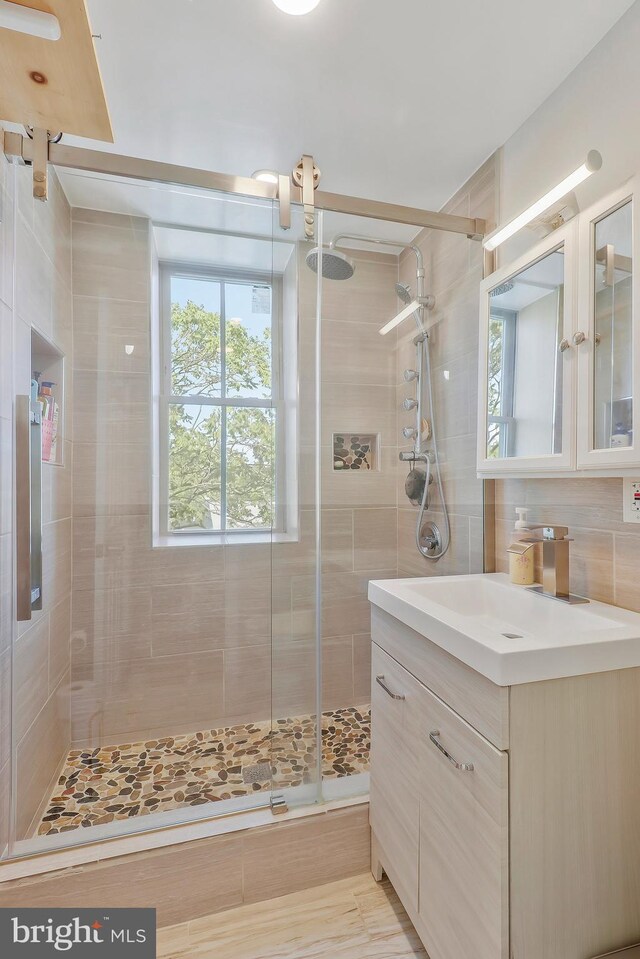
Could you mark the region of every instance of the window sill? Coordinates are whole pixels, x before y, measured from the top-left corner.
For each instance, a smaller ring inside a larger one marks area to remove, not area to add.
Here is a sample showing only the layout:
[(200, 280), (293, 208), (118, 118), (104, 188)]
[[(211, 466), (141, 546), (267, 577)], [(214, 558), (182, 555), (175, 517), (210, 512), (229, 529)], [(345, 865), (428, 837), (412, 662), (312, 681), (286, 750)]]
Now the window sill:
[(215, 532), (198, 534), (180, 533), (173, 534), (155, 535), (153, 539), (153, 548), (178, 547), (252, 545), (297, 542), (299, 537), (297, 532), (246, 531), (233, 533)]

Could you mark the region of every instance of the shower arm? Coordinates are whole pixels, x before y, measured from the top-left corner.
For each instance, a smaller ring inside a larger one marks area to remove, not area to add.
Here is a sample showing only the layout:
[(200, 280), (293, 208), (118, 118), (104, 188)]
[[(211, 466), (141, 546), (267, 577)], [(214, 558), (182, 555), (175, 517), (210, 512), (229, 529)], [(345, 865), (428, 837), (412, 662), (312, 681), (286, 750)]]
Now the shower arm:
[(401, 250), (408, 249), (412, 250), (416, 258), (417, 263), (416, 276), (416, 294), (419, 301), (424, 298), (424, 279), (425, 275), (423, 255), (418, 246), (397, 241), (386, 239), (354, 234), (343, 233), (335, 236), (329, 243), (329, 249), (336, 249), (345, 240), (350, 240), (363, 243), (377, 245), (394, 247)]

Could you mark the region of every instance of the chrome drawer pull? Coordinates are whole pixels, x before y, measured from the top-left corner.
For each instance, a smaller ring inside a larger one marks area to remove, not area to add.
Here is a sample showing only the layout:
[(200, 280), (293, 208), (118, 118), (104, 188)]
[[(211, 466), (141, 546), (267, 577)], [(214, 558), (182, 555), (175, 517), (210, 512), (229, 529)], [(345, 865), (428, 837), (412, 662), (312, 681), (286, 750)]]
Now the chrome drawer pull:
[(449, 761), (456, 769), (464, 771), (473, 771), (474, 767), (473, 763), (459, 763), (450, 755), (437, 738), (440, 734), (440, 730), (435, 730), (430, 733), (429, 737), (431, 741), (437, 748)]
[(380, 675), (376, 677), (376, 681), (392, 699), (396, 700), (401, 701), (405, 700), (405, 696), (400, 694), (393, 693), (389, 687), (386, 684), (384, 675)]

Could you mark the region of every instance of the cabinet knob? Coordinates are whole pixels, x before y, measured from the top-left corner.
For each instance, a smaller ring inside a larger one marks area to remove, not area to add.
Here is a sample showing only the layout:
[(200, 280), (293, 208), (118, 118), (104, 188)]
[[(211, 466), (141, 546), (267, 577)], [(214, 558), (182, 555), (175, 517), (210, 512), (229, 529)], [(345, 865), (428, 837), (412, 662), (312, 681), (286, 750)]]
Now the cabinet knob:
[(568, 339), (567, 338), (563, 338), (560, 343), (559, 345), (559, 349), (562, 354), (564, 352), (571, 347), (571, 345)]
[(573, 341), (574, 345), (578, 346), (586, 341), (587, 337), (583, 331), (577, 331), (573, 336)]

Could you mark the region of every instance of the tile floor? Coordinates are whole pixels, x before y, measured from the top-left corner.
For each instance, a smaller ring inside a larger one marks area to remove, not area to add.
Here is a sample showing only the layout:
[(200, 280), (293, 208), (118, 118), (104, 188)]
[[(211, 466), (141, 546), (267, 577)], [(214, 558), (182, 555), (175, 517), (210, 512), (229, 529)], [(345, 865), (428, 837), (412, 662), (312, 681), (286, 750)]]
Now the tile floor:
[[(316, 751), (316, 723), (313, 717), (277, 720), (272, 731), (270, 722), (242, 725), (143, 742), (108, 745), (91, 750), (71, 750), (37, 831), (39, 835), (48, 835), (164, 811), (245, 796), (275, 787), (295, 786), (310, 781), (314, 771)], [(370, 710), (367, 705), (323, 713), (323, 775), (329, 779), (367, 772), (370, 741)]]
[(369, 873), (256, 904), (251, 904), (158, 930), (157, 959), (392, 959), (429, 959), (392, 886), (387, 882), (376, 884)]

